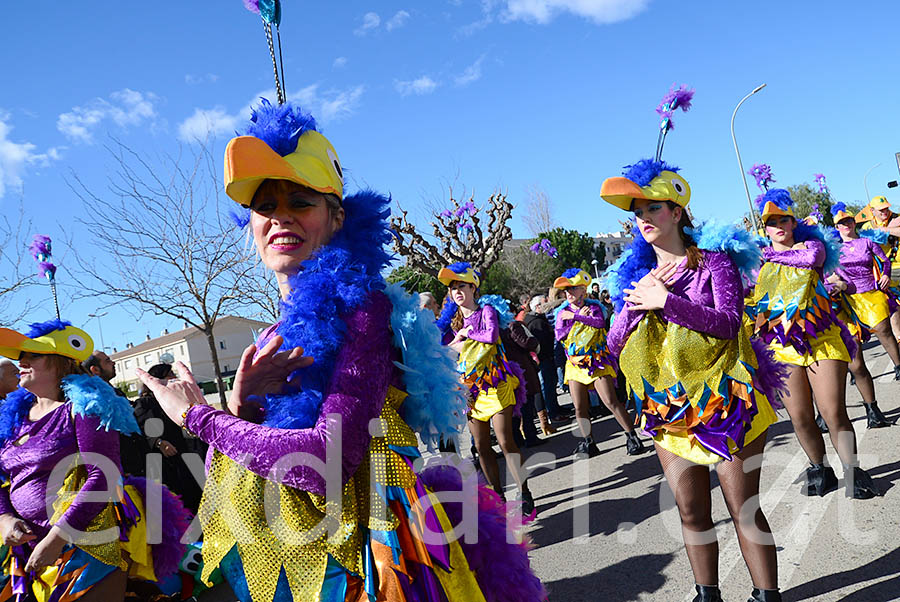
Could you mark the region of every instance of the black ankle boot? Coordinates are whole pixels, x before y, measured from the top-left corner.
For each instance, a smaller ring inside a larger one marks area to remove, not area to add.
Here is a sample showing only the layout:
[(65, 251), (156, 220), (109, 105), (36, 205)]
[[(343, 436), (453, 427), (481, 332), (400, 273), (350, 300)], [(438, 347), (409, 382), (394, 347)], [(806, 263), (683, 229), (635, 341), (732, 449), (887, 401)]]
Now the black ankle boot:
[(600, 454), (600, 452), (593, 440), (591, 436), (580, 439), (578, 444), (574, 452), (575, 459), (584, 459), (594, 457)]
[(886, 418), (877, 405), (877, 401), (874, 401), (869, 404), (864, 404), (867, 418), (867, 429), (888, 427), (894, 424)]
[(853, 467), (845, 467), (844, 474), (846, 496), (855, 499), (869, 499), (883, 494), (875, 484), (868, 472), (856, 466)]
[(815, 422), (819, 429), (823, 433), (828, 433), (829, 429), (824, 419), (820, 413), (817, 413), (817, 418), (816, 416)]
[(722, 602), (721, 594), (718, 586), (706, 586), (697, 584), (695, 586), (697, 594), (692, 602)]
[(644, 447), (643, 443), (635, 431), (626, 433), (627, 440), (626, 441), (626, 451), (628, 455), (638, 455), (644, 451)]
[(898, 365), (894, 367), (894, 380), (896, 381), (900, 381), (900, 365)]
[(755, 588), (752, 591), (751, 597), (747, 602), (781, 602), (782, 598), (778, 589), (770, 590)]
[(802, 494), (808, 496), (817, 496), (821, 497), (828, 493), (836, 490), (838, 486), (838, 480), (832, 468), (824, 464), (812, 464), (806, 471), (806, 482), (801, 489)]

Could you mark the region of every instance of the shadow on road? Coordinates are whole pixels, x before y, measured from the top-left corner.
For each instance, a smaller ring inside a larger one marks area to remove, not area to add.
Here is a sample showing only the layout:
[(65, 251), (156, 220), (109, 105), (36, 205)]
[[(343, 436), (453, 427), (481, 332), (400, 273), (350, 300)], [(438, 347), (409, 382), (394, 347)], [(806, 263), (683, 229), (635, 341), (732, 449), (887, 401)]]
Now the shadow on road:
[(843, 597), (842, 602), (872, 602), (896, 600), (900, 589), (900, 547), (862, 566), (820, 577), (812, 581), (798, 585), (782, 593), (785, 600), (801, 600), (816, 599), (830, 592), (864, 582), (889, 576), (894, 576), (894, 578), (867, 586)]
[(594, 602), (598, 600), (613, 600), (625, 602), (638, 600), (640, 593), (654, 593), (665, 584), (666, 578), (663, 572), (673, 559), (673, 554), (649, 554), (632, 557), (588, 575), (544, 583), (550, 599), (569, 602)]

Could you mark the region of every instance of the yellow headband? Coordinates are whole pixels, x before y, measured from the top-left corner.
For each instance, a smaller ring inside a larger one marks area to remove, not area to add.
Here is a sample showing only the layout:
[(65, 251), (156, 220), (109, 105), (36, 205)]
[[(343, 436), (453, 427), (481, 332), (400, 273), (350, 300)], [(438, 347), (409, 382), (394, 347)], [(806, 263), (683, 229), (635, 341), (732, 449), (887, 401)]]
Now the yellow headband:
[(472, 284), (477, 288), (480, 286), (480, 278), (474, 269), (470, 265), (465, 272), (461, 273), (454, 272), (454, 271), (447, 267), (442, 268), (438, 275), (438, 280), (447, 287), (454, 281), (466, 282)]
[(225, 187), (227, 195), (245, 207), (249, 207), (256, 191), (261, 183), (267, 179), (287, 180), (322, 193), (335, 195), (343, 200), (343, 174), (335, 149), (323, 135), (309, 129), (298, 138), (296, 150), (285, 156), (280, 155), (261, 139), (251, 136), (239, 136), (229, 141), (225, 153)]
[(638, 199), (661, 201), (671, 201), (683, 207), (688, 205), (691, 195), (691, 190), (686, 180), (674, 172), (664, 170), (644, 187), (640, 186), (636, 183), (624, 177), (616, 177), (608, 178), (602, 183), (600, 195), (604, 200), (625, 211), (631, 211), (633, 200)]
[(68, 326), (61, 330), (55, 330), (32, 339), (10, 329), (0, 328), (0, 355), (11, 359), (18, 360), (23, 352), (61, 355), (82, 362), (91, 356), (94, 348), (92, 339), (86, 332), (73, 326)]

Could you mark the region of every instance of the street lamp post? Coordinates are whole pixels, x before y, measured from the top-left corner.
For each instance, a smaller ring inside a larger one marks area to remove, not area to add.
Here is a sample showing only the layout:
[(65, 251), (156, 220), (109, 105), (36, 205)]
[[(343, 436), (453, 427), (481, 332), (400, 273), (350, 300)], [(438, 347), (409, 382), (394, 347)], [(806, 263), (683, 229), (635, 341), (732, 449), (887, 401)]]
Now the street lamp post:
[(89, 314), (88, 317), (91, 318), (96, 318), (98, 323), (98, 329), (100, 336), (101, 350), (105, 350), (105, 346), (103, 338), (102, 329), (100, 318), (106, 316), (108, 312), (106, 312), (99, 314)]
[(598, 266), (598, 262), (599, 263), (597, 259), (593, 259), (591, 262), (592, 266), (593, 265), (595, 273), (595, 278), (599, 280)]
[(744, 170), (736, 139), (734, 127), (735, 118), (739, 108), (746, 100), (764, 88), (767, 84), (763, 83), (755, 88), (748, 94), (742, 98), (735, 108), (731, 120), (731, 133), (736, 154), (747, 198), (750, 211), (750, 218), (756, 227), (756, 217), (749, 190), (746, 174)]
[(867, 178), (871, 171), (880, 166), (881, 162), (874, 165), (868, 170), (864, 176), (864, 187), (866, 195), (866, 203), (869, 203), (871, 200), (868, 189), (867, 184)]

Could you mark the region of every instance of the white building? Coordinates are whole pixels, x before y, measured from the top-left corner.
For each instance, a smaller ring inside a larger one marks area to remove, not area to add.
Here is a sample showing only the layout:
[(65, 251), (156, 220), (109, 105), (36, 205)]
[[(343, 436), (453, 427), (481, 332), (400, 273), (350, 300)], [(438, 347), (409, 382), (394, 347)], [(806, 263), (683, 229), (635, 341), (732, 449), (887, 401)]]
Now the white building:
[(633, 238), (630, 234), (620, 231), (621, 232), (597, 233), (594, 238), (596, 246), (603, 245), (605, 248), (604, 269), (616, 261), (627, 246), (632, 242)]
[[(129, 393), (140, 390), (135, 368), (146, 370), (159, 363), (162, 354), (171, 354), (175, 361), (181, 361), (190, 369), (199, 383), (215, 381), (215, 373), (207, 337), (198, 328), (190, 327), (173, 333), (163, 332), (162, 336), (131, 346), (110, 356), (116, 365), (116, 376), (113, 380), (114, 385)], [(257, 334), (270, 325), (264, 322), (233, 316), (224, 316), (217, 320), (214, 327), (217, 354), (221, 372), (226, 376), (233, 374), (237, 369), (241, 355), (246, 347), (255, 342)]]

